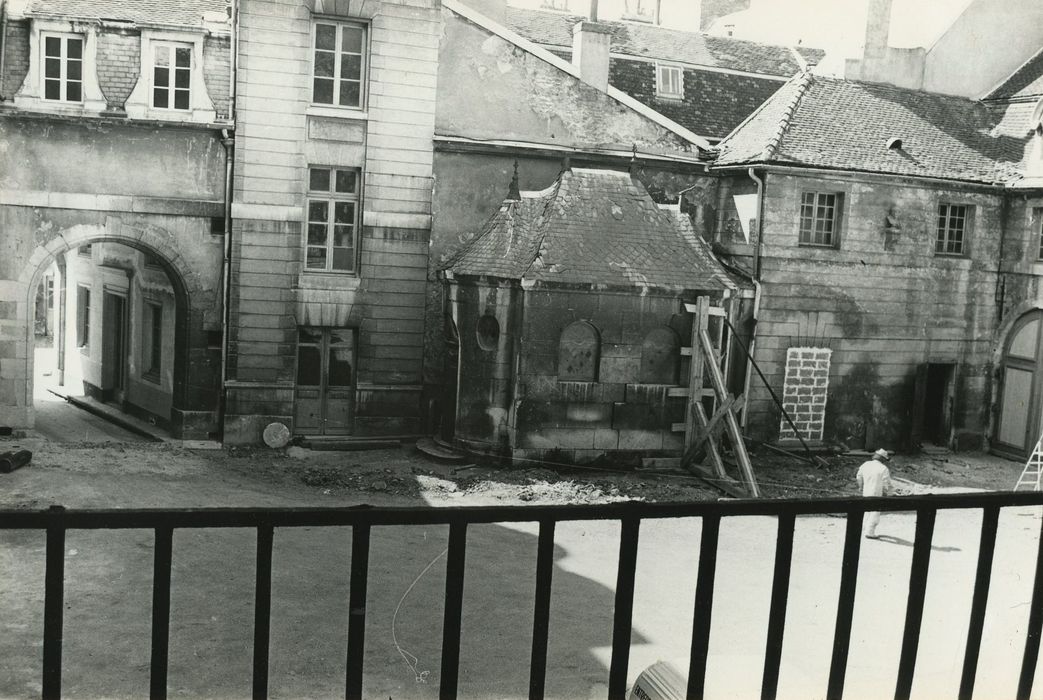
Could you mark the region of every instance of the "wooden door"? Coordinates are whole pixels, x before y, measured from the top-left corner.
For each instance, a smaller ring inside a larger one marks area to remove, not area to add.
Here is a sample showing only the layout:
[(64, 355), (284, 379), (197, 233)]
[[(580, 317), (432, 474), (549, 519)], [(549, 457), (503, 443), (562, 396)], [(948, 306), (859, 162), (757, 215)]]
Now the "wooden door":
[(1043, 332), (1043, 311), (1028, 312), (1016, 322), (1008, 335), (1000, 368), (1000, 395), (998, 417), (992, 445), (994, 451), (1012, 457), (1022, 459), (1027, 456), (1040, 436), (1041, 388), (1043, 381), (1043, 344), (1040, 337)]
[(102, 357), (103, 399), (121, 403), (125, 397), (127, 358), (127, 341), (128, 337), (127, 326), (127, 301), (124, 295), (105, 291), (103, 297), (103, 340)]
[(352, 433), (355, 390), (355, 342), (353, 329), (299, 328), (295, 412), (295, 432), (299, 434), (330, 435), (346, 435)]

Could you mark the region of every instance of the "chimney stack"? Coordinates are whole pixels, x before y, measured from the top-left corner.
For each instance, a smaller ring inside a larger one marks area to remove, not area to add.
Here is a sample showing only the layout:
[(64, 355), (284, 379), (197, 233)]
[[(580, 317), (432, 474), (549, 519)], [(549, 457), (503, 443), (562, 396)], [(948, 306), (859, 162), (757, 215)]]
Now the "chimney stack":
[(573, 29), (573, 44), (572, 63), (579, 69), (581, 80), (603, 91), (607, 90), (608, 82), (611, 39), (611, 27), (594, 21), (585, 20), (576, 24)]
[(869, 0), (867, 11), (867, 17), (864, 50), (863, 57), (868, 58), (882, 57), (886, 52), (889, 42), (889, 34), (892, 5), (892, 0)]

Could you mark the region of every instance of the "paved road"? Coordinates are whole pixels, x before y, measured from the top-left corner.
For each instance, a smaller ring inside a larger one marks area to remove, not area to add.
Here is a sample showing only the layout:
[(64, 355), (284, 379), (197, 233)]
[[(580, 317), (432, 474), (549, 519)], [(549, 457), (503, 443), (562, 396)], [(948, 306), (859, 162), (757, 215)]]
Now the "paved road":
[(44, 395), (38, 394), (34, 399), (35, 417), (35, 431), (48, 440), (63, 443), (86, 442), (143, 442), (144, 438), (77, 407), (48, 392)]
[(53, 390), (63, 395), (69, 393), (69, 387), (58, 387), (54, 367), (54, 349), (47, 347), (38, 347), (35, 351), (34, 365), (37, 372), (34, 387), (35, 431), (48, 440), (61, 443), (86, 442), (142, 442), (143, 438), (82, 409), (78, 408), (51, 392)]

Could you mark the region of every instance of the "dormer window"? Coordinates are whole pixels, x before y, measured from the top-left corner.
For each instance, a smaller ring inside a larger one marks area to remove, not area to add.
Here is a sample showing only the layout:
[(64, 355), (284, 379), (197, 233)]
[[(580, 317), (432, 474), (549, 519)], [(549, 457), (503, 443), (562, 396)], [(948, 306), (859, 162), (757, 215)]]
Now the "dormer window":
[(83, 99), (83, 68), (84, 40), (81, 35), (69, 34), (43, 33), (41, 37), (43, 49), (42, 75), (43, 99), (51, 101), (82, 103)]
[(683, 71), (681, 67), (673, 65), (656, 64), (656, 93), (658, 97), (677, 99), (683, 99)]
[(192, 69), (192, 45), (188, 44), (154, 41), (152, 45), (153, 53), (153, 77), (152, 106), (157, 109), (189, 110), (191, 106), (190, 96)]

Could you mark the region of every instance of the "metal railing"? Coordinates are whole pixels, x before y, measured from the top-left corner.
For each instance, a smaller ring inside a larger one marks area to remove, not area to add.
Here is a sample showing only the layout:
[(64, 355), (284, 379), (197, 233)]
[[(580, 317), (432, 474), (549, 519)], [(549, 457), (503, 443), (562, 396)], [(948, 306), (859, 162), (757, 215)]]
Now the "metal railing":
[[(746, 500), (667, 504), (633, 502), (592, 506), (517, 506), (438, 508), (195, 509), (171, 510), (69, 510), (59, 507), (35, 511), (0, 511), (0, 530), (46, 530), (46, 552), (42, 696), (49, 700), (61, 696), (65, 538), (68, 529), (153, 529), (155, 534), (152, 610), (150, 697), (166, 698), (167, 687), (172, 539), (174, 529), (217, 528), (254, 528), (257, 534), (252, 694), (256, 698), (268, 698), (273, 534), (275, 528), (351, 526), (352, 534), (345, 697), (360, 698), (362, 690), (370, 536), (372, 526), (407, 525), (445, 525), (449, 526), (439, 698), (457, 697), (467, 525), (537, 521), (538, 533), (529, 698), (544, 698), (556, 523), (570, 521), (611, 520), (621, 524), (608, 690), (610, 700), (625, 698), (629, 661), (639, 533), (643, 519), (702, 518), (687, 691), (688, 698), (703, 698), (706, 675), (719, 535), (722, 517), (775, 516), (778, 524), (761, 696), (765, 700), (776, 698), (783, 644), (796, 516), (842, 513), (846, 523), (838, 606), (826, 698), (837, 700), (843, 697), (857, 581), (863, 516), (868, 511), (917, 513), (902, 645), (894, 698), (904, 700), (910, 696), (917, 656), (935, 520), (938, 510), (979, 509), (984, 513), (959, 696), (960, 700), (971, 700), (984, 626), (1000, 510), (1005, 507), (1042, 505), (1043, 493), (1002, 493), (886, 498)], [(1043, 623), (1043, 534), (1041, 530), (1017, 699), (1027, 700), (1032, 689)]]

